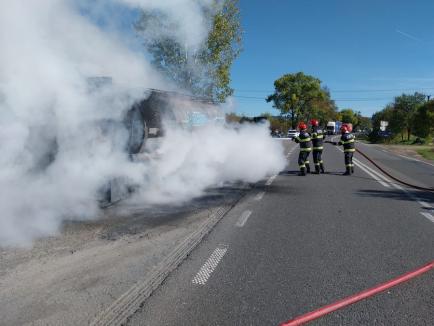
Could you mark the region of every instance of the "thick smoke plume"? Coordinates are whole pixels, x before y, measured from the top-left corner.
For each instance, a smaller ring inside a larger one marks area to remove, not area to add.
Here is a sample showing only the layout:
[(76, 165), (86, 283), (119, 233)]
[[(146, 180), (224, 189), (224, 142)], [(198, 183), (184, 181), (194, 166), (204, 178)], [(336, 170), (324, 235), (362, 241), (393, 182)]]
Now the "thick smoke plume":
[[(238, 131), (227, 127), (213, 126), (192, 132), (172, 127), (156, 149), (157, 154), (142, 162), (132, 162), (123, 148), (128, 135), (121, 122), (127, 109), (142, 96), (145, 88), (167, 88), (168, 82), (163, 80), (150, 66), (143, 54), (132, 51), (121, 38), (121, 33), (108, 32), (86, 16), (83, 11), (104, 14), (105, 6), (113, 5), (161, 11), (178, 27), (172, 34), (185, 44), (193, 48), (205, 39), (208, 24), (202, 17), (198, 0), (119, 0), (103, 1), (41, 0), (35, 1), (15, 0), (0, 2), (0, 158), (0, 245), (28, 245), (36, 238), (57, 233), (63, 220), (81, 220), (96, 218), (99, 208), (96, 196), (108, 180), (115, 178), (127, 179), (140, 186), (139, 198), (148, 204), (184, 202), (200, 194), (209, 186), (235, 180), (256, 181), (283, 168), (281, 148), (269, 138), (266, 127), (245, 127)], [(93, 76), (110, 76), (114, 82), (111, 87), (93, 91), (88, 78)], [(112, 121), (108, 130), (101, 127), (101, 120)], [(170, 31), (155, 31), (155, 38)]]
[(146, 171), (147, 179), (152, 188), (145, 188), (140, 195), (146, 202), (155, 204), (183, 202), (202, 194), (207, 187), (227, 182), (240, 181), (255, 182), (284, 168), (285, 162), (282, 156), (281, 144), (270, 137), (268, 128), (265, 124), (261, 126), (247, 125), (238, 130), (216, 125), (190, 132), (182, 129), (169, 129), (168, 133), (157, 150), (158, 157), (148, 162)]

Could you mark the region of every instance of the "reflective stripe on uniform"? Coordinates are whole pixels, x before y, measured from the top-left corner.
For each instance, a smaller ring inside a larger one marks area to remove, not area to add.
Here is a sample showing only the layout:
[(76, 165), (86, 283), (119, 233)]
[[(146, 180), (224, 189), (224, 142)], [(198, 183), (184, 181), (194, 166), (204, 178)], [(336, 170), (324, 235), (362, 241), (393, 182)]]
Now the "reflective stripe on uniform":
[(356, 142), (354, 141), (356, 140), (352, 139), (348, 141), (342, 141), (339, 143), (344, 144), (348, 144)]
[(300, 151), (303, 152), (311, 152), (311, 148), (300, 148)]
[(319, 147), (313, 147), (313, 150), (323, 150), (323, 146)]
[(307, 142), (311, 141), (311, 138), (299, 139), (301, 138), (297, 139), (301, 142)]
[(353, 152), (357, 151), (353, 148), (351, 149), (344, 149), (344, 152)]

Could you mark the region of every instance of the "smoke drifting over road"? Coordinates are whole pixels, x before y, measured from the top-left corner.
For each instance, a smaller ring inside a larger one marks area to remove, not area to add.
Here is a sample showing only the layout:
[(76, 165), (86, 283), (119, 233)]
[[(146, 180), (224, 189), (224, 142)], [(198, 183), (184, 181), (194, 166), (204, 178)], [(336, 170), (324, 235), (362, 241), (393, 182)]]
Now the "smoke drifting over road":
[[(215, 126), (193, 132), (172, 128), (160, 144), (156, 158), (142, 162), (131, 162), (124, 150), (128, 132), (119, 125), (126, 111), (134, 102), (142, 97), (144, 88), (167, 88), (168, 83), (151, 68), (144, 55), (130, 50), (119, 37), (119, 33), (108, 33), (84, 15), (82, 10), (92, 10), (103, 15), (105, 6), (115, 3), (120, 6), (158, 10), (165, 14), (178, 28), (172, 34), (185, 44), (193, 48), (202, 42), (207, 32), (207, 25), (195, 0), (160, 1), (154, 0), (125, 0), (97, 1), (43, 0), (35, 1), (16, 0), (0, 2), (0, 152), (0, 245), (28, 245), (36, 238), (57, 233), (64, 219), (82, 220), (95, 218), (99, 209), (95, 194), (112, 178), (125, 178), (141, 186), (141, 198), (149, 204), (182, 202), (199, 195), (209, 186), (233, 180), (256, 181), (283, 168), (284, 162), (280, 146), (272, 141), (265, 126), (246, 127), (238, 131), (225, 127)], [(111, 76), (115, 84), (108, 91), (89, 92), (88, 76)], [(119, 121), (112, 127), (108, 140), (98, 123), (102, 120)], [(171, 31), (155, 31), (154, 38)]]
[(285, 164), (281, 144), (270, 137), (268, 128), (265, 124), (261, 126), (247, 125), (238, 130), (221, 126), (213, 126), (191, 132), (180, 129), (169, 130), (168, 134), (163, 140), (157, 151), (158, 157), (152, 160), (147, 167), (147, 182), (152, 187), (146, 187), (140, 195), (148, 203), (153, 203), (157, 204), (182, 202), (202, 194), (207, 187), (233, 181), (240, 181), (255, 182), (267, 176), (282, 170)]

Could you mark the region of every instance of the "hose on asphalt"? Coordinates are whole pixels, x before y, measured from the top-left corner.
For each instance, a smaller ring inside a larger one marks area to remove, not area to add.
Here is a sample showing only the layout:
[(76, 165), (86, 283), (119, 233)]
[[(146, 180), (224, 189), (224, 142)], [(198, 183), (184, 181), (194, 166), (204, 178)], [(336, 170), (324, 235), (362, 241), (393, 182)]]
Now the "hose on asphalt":
[(419, 186), (408, 183), (395, 177), (386, 171), (380, 166), (372, 159), (364, 153), (358, 149), (356, 149), (356, 151), (371, 163), (379, 170), (384, 174), (390, 178), (402, 184), (414, 189), (432, 192), (434, 192), (434, 188), (430, 188), (424, 187)]
[[(434, 188), (431, 188), (423, 187), (408, 183), (395, 177), (388, 172), (380, 166), (372, 159), (364, 153), (358, 149), (356, 149), (356, 151), (371, 163), (379, 170), (384, 174), (395, 181), (396, 181), (406, 186), (419, 190), (425, 191), (434, 192)], [(338, 145), (338, 143), (334, 141), (325, 141), (334, 145)]]

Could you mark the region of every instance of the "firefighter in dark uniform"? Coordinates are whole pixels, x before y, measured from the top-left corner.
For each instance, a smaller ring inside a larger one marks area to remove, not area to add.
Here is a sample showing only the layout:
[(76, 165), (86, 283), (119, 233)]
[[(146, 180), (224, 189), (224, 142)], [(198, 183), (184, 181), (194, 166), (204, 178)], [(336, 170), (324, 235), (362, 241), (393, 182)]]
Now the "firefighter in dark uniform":
[(295, 137), (294, 140), (295, 142), (300, 144), (300, 151), (298, 161), (300, 171), (299, 175), (305, 176), (306, 172), (310, 174), (310, 167), (308, 158), (310, 153), (312, 150), (312, 146), (311, 137), (307, 130), (307, 126), (304, 122), (300, 122), (298, 126), (300, 132), (299, 136)]
[(322, 130), (319, 129), (319, 124), (318, 120), (314, 119), (311, 122), (312, 129), (311, 136), (313, 148), (313, 159), (315, 167), (315, 174), (323, 173), (325, 172), (322, 157), (323, 149), (323, 145), (325, 136)]
[(343, 175), (349, 175), (353, 173), (354, 173), (353, 155), (355, 151), (355, 139), (354, 135), (350, 133), (348, 126), (344, 123), (341, 128), (341, 138), (339, 142), (339, 145), (343, 145), (344, 151), (345, 161), (346, 171)]

